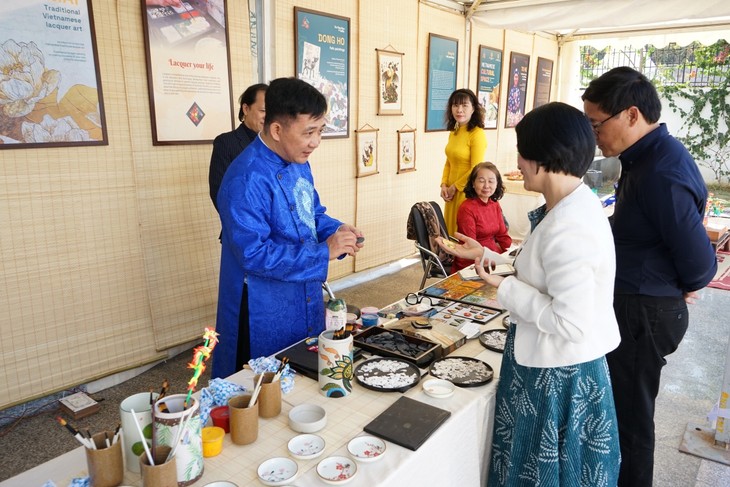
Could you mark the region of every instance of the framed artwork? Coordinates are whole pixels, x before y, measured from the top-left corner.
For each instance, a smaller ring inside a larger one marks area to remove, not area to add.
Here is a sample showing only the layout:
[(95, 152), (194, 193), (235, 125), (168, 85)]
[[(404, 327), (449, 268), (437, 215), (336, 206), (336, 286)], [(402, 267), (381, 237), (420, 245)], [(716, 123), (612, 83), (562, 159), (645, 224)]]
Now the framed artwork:
[(498, 124), (499, 102), (503, 51), (480, 45), (479, 48), (479, 59), (477, 83), (477, 95), (479, 102), (485, 109), (485, 129), (496, 129)]
[(416, 155), (415, 136), (416, 132), (415, 129), (410, 128), (398, 130), (398, 166), (397, 173), (399, 174), (405, 172), (415, 171)]
[(373, 175), (378, 173), (378, 149), (377, 140), (378, 130), (366, 124), (365, 128), (356, 130), (357, 138), (356, 150), (357, 150), (356, 158), (357, 164), (357, 178)]
[(391, 51), (376, 49), (377, 54), (378, 92), (378, 115), (402, 115), (402, 73), (403, 53)]
[(153, 145), (201, 144), (210, 142), (221, 133), (230, 131), (233, 126), (233, 117), (228, 43), (226, 24), (226, 0), (183, 0), (179, 6), (147, 5), (146, 0), (140, 0), (142, 7), (152, 128)]
[(527, 82), (530, 57), (528, 55), (512, 52), (510, 58), (509, 79), (509, 89), (508, 94), (505, 127), (510, 128), (516, 126), (524, 116), (525, 112)]
[(295, 57), (297, 78), (305, 81), (317, 88), (326, 98), (328, 103), (328, 111), (325, 117), (325, 126), (322, 138), (349, 138), (349, 78), (350, 18), (342, 17), (297, 7), (294, 7), (295, 29)]
[(0, 149), (18, 149), (75, 146), (108, 145), (107, 132), (95, 35), (91, 0), (79, 0), (66, 7), (64, 3), (39, 0), (26, 0), (22, 2), (0, 2), (0, 45), (2, 49), (0, 76), (2, 81), (0, 111)]
[(456, 88), (456, 82), (458, 55), (458, 40), (430, 33), (428, 49), (428, 66), (426, 114), (426, 124), (425, 131), (446, 131), (446, 126), (445, 116), (449, 97)]
[(548, 59), (538, 57), (537, 66), (537, 71), (535, 89), (534, 103), (533, 108), (549, 103), (552, 79), (553, 65), (553, 61)]

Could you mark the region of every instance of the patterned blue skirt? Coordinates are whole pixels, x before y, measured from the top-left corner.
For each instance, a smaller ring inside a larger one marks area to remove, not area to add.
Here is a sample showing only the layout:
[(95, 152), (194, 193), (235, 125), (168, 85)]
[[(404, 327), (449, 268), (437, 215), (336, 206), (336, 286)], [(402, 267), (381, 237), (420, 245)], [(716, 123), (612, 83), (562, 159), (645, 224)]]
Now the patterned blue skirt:
[(488, 486), (612, 487), (616, 485), (620, 466), (620, 453), (616, 415), (608, 368), (604, 357), (585, 363), (570, 366), (547, 368), (536, 368), (521, 366), (514, 360), (514, 333), (517, 325), (512, 324), (508, 333), (496, 398), (493, 440)]

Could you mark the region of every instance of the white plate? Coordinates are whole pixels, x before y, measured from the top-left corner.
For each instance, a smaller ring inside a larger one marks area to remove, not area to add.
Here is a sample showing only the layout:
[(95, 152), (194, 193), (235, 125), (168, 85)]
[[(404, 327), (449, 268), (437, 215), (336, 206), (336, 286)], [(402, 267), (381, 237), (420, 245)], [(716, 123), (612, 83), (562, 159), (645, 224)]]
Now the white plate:
[(386, 453), (386, 443), (380, 438), (367, 435), (369, 436), (359, 436), (351, 440), (348, 444), (348, 451), (357, 461), (364, 462), (373, 462), (381, 458)]
[(291, 439), (288, 443), (288, 449), (291, 456), (300, 460), (307, 460), (319, 457), (325, 451), (325, 442), (323, 438), (317, 435), (311, 434), (301, 434)]
[(424, 393), (435, 398), (446, 398), (450, 397), (454, 394), (455, 390), (454, 384), (446, 380), (440, 379), (429, 379), (423, 382), (423, 387)]
[(348, 457), (342, 456), (328, 457), (319, 462), (316, 469), (320, 479), (326, 483), (334, 485), (341, 485), (350, 481), (357, 473), (357, 463)]
[(270, 486), (282, 486), (287, 484), (293, 482), (297, 475), (298, 471), (298, 467), (296, 462), (288, 458), (280, 457), (276, 457), (265, 461), (259, 465), (257, 472), (259, 480), (265, 485)]

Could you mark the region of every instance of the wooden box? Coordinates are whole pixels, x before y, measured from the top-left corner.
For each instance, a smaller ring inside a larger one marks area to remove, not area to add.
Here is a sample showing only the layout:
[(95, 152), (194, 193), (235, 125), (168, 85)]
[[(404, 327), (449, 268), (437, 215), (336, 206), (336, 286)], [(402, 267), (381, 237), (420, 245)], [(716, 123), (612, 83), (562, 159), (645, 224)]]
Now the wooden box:
[[(399, 358), (410, 362), (421, 368), (426, 367), (435, 360), (442, 357), (442, 345), (417, 337), (402, 333), (396, 330), (391, 330), (376, 326), (368, 328), (354, 336), (354, 345), (379, 356)], [(403, 337), (405, 341), (417, 346), (421, 346), (423, 350), (414, 356), (408, 354), (386, 349), (371, 343), (365, 341), (370, 337), (385, 333), (394, 333)]]

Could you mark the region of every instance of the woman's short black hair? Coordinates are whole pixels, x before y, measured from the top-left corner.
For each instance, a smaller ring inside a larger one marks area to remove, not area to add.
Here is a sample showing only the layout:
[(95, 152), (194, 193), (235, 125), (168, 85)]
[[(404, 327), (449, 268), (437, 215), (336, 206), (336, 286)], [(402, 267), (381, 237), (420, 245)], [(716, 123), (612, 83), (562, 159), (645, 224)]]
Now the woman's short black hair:
[(265, 101), (266, 105), (265, 128), (274, 122), (287, 123), (301, 114), (317, 118), (323, 116), (327, 111), (327, 100), (317, 89), (305, 81), (292, 77), (274, 79), (270, 84), (266, 92)]
[(474, 108), (474, 111), (467, 125), (467, 130), (470, 131), (476, 127), (484, 128), (485, 108), (479, 103), (478, 99), (472, 90), (468, 89), (456, 89), (450, 96), (447, 103), (447, 108), (445, 114), (445, 122), (449, 131), (453, 131), (456, 127), (456, 120), (453, 115), (452, 110), (453, 105), (459, 104), (469, 100)]
[(588, 120), (580, 110), (561, 102), (552, 102), (534, 109), (526, 114), (516, 127), (517, 147), (519, 154), (525, 159), (535, 161), (548, 172), (569, 174), (578, 177), (584, 176), (594, 158), (596, 145), (594, 132)]
[(479, 171), (485, 169), (492, 171), (496, 175), (497, 181), (497, 186), (494, 192), (490, 197), (490, 200), (497, 201), (503, 197), (505, 189), (500, 172), (494, 164), (490, 162), (481, 162), (472, 169), (467, 182), (464, 188), (464, 193), (467, 198), (476, 198), (477, 196), (473, 186)]
[(243, 104), (250, 106), (255, 103), (257, 95), (259, 91), (267, 91), (268, 85), (263, 83), (259, 83), (250, 86), (243, 92), (239, 98), (239, 111), (238, 118), (240, 122), (244, 122)]
[(610, 70), (599, 77), (591, 81), (582, 96), (582, 100), (596, 104), (601, 111), (611, 115), (615, 115), (628, 108), (636, 106), (649, 124), (653, 124), (659, 120), (661, 113), (661, 103), (656, 88), (643, 74), (627, 66), (622, 66)]

